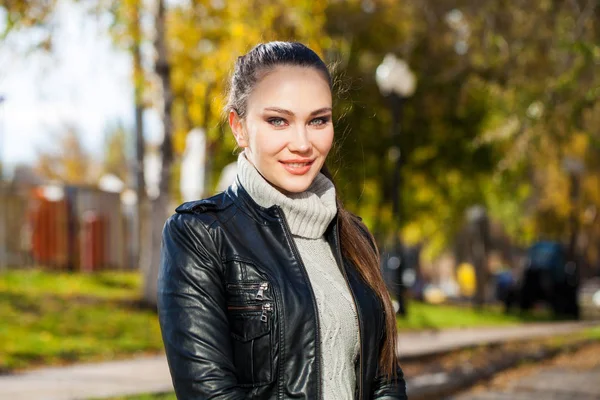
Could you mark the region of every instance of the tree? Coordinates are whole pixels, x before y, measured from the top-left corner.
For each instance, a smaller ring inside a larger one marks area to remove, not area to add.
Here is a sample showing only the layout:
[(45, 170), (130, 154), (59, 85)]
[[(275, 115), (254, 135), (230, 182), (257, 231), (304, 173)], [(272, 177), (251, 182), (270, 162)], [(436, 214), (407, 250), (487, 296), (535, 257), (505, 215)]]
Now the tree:
[(38, 151), (38, 158), (36, 167), (36, 171), (42, 176), (50, 180), (54, 180), (68, 184), (74, 184), (78, 185), (87, 184), (93, 184), (98, 180), (100, 169), (98, 165), (90, 156), (87, 151), (83, 148), (80, 137), (73, 126), (67, 126), (66, 130), (58, 137), (57, 146), (53, 149)]
[(162, 109), (163, 141), (160, 147), (161, 161), (161, 169), (159, 183), (159, 194), (152, 204), (152, 218), (149, 223), (150, 227), (145, 235), (146, 239), (141, 242), (149, 247), (141, 247), (143, 259), (142, 268), (144, 276), (144, 300), (150, 304), (156, 304), (158, 268), (159, 268), (161, 235), (163, 226), (170, 213), (168, 208), (171, 204), (171, 194), (170, 187), (172, 179), (173, 149), (172, 139), (173, 133), (171, 109), (172, 109), (173, 96), (171, 86), (171, 65), (166, 41), (167, 18), (164, 0), (158, 0), (155, 12), (155, 25), (156, 35), (154, 40), (155, 56), (154, 69), (160, 80), (162, 88)]
[(48, 23), (49, 19), (57, 4), (57, 0), (35, 0), (31, 1), (13, 0), (4, 0), (0, 6), (5, 11), (4, 30), (0, 32), (0, 41), (5, 40), (12, 31), (23, 29), (29, 29), (36, 28), (41, 35), (38, 36), (39, 39), (35, 45), (47, 50), (51, 49), (52, 39), (52, 33), (51, 28)]
[(130, 179), (130, 166), (128, 160), (128, 141), (127, 139), (130, 135), (122, 124), (118, 124), (108, 129), (105, 144), (105, 148), (103, 160), (103, 173), (108, 174), (112, 174), (118, 177), (124, 182), (128, 182)]
[[(144, 62), (138, 49), (150, 38), (139, 23), (151, 10), (141, 0), (103, 0), (98, 7), (115, 13), (114, 40), (131, 50), (134, 61), (137, 106), (168, 107), (170, 119), (165, 121), (173, 145), (165, 143), (162, 187), (177, 203), (178, 160), (183, 151), (187, 132), (199, 126), (207, 132), (207, 193), (223, 167), (233, 160), (234, 143), (221, 121), (228, 76), (236, 58), (257, 43), (272, 40), (299, 40), (309, 45), (336, 67), (336, 148), (329, 159), (347, 206), (360, 215), (378, 233), (382, 243), (400, 232), (409, 243), (424, 242), (423, 253), (430, 259), (449, 247), (464, 223), (465, 210), (477, 203), (487, 207), (491, 221), (502, 224), (517, 244), (527, 244), (541, 234), (564, 240), (568, 237), (573, 214), (577, 217), (582, 240), (600, 244), (600, 234), (593, 223), (600, 200), (598, 189), (600, 139), (598, 129), (600, 75), (594, 72), (599, 61), (599, 7), (596, 0), (570, 0), (562, 2), (543, 0), (446, 1), (338, 0), (325, 3), (300, 0), (225, 2), (202, 0), (175, 3), (163, 10), (164, 35), (161, 68), (153, 72)], [(402, 167), (404, 220), (400, 227), (392, 225), (390, 177), (394, 169), (386, 156), (390, 143), (391, 111), (375, 85), (374, 70), (388, 51), (406, 59), (418, 76), (417, 92), (405, 105), (401, 148), (404, 158)], [(569, 178), (560, 164), (565, 157), (579, 158), (586, 166), (577, 200), (569, 198)], [(29, 15), (14, 3), (19, 15)], [(25, 2), (29, 7), (43, 0)], [(150, 78), (158, 72), (162, 79)]]

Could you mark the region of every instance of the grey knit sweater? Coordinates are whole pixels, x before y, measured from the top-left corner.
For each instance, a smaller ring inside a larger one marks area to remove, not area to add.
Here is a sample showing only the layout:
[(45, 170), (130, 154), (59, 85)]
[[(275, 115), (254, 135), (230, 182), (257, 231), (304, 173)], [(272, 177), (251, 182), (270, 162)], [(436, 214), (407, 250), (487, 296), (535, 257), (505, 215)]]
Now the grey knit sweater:
[(318, 174), (309, 188), (305, 192), (285, 195), (270, 185), (242, 153), (238, 158), (238, 175), (241, 185), (258, 204), (266, 208), (276, 204), (282, 208), (303, 262), (306, 268), (316, 299), (319, 318), (323, 399), (349, 400), (354, 398), (356, 379), (354, 366), (358, 355), (359, 347), (358, 326), (355, 306), (351, 294), (329, 246), (323, 236), (326, 229), (336, 213), (335, 190), (332, 182), (322, 174)]

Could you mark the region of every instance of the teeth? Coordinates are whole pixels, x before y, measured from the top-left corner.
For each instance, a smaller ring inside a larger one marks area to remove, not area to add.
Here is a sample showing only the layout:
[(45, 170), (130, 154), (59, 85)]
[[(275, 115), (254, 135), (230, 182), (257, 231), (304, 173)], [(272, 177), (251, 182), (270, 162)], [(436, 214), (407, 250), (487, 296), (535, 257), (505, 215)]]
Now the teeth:
[(309, 164), (310, 163), (287, 163), (288, 166), (295, 168), (303, 167)]

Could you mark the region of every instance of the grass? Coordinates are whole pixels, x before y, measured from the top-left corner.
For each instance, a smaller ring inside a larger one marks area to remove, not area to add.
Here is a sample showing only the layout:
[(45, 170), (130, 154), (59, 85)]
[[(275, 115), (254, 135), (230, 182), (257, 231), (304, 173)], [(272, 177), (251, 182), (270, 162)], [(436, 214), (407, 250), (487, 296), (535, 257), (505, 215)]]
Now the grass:
[[(156, 313), (137, 305), (141, 289), (140, 273), (134, 272), (104, 272), (92, 274), (67, 273), (32, 269), (28, 270), (12, 270), (0, 274), (0, 373), (37, 366), (62, 364), (80, 361), (93, 361), (117, 359), (137, 354), (162, 351), (162, 343)], [(431, 305), (412, 301), (409, 305), (409, 317), (397, 320), (400, 331), (462, 327), (510, 325), (535, 320), (549, 320), (549, 315), (520, 317), (516, 315), (506, 315), (498, 308), (487, 308), (482, 311), (476, 311), (470, 307), (446, 305)], [(600, 330), (595, 333), (600, 338)]]
[(436, 330), (450, 328), (497, 326), (502, 326), (515, 325), (527, 322), (534, 322), (551, 321), (552, 317), (550, 313), (545, 311), (520, 315), (514, 314), (505, 314), (500, 307), (487, 307), (481, 310), (477, 310), (469, 306), (447, 305), (434, 305), (413, 301), (408, 304), (408, 318), (398, 318), (397, 323), (399, 331), (431, 329)]
[(588, 339), (592, 340), (596, 340), (600, 341), (600, 325), (588, 329), (585, 331), (585, 335)]
[(45, 365), (54, 365), (80, 361), (110, 360), (141, 353), (156, 352), (163, 348), (155, 312), (139, 306), (137, 301), (140, 291), (139, 273), (113, 272), (100, 273), (92, 275), (27, 270), (23, 271), (12, 271), (0, 274), (0, 359), (0, 371), (10, 371)]
[(140, 292), (141, 279), (138, 272), (123, 272), (119, 271), (101, 272), (93, 274), (85, 274), (45, 271), (38, 269), (30, 269), (28, 270), (10, 270), (0, 274), (0, 293), (12, 293), (38, 295), (42, 294), (66, 297), (83, 296), (91, 296), (102, 299), (136, 299)]

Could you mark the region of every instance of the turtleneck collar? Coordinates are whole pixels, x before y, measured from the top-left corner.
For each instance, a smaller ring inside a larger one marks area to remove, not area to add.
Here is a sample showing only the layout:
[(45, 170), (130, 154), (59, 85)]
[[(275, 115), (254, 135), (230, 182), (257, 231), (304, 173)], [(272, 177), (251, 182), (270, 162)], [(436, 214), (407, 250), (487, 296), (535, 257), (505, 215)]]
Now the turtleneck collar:
[(238, 156), (237, 167), (237, 175), (242, 186), (258, 205), (266, 208), (276, 205), (280, 206), (284, 213), (292, 234), (298, 236), (311, 239), (321, 238), (337, 212), (335, 188), (332, 182), (321, 173), (317, 175), (307, 190), (300, 193), (283, 194), (270, 184), (247, 159), (243, 152)]

